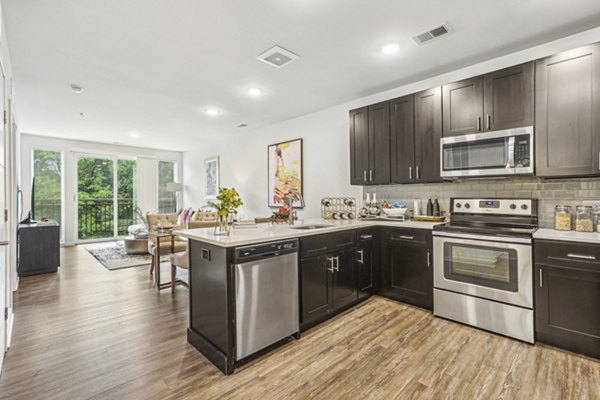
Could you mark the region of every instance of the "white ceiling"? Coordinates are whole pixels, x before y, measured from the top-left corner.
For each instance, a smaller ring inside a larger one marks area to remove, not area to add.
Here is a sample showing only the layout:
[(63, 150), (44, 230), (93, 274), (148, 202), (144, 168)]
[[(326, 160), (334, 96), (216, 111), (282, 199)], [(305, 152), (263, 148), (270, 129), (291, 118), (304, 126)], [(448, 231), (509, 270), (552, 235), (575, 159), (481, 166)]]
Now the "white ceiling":
[[(20, 124), (23, 132), (78, 139), (181, 150), (210, 139), (211, 135), (240, 134), (237, 124), (246, 123), (252, 128), (264, 126), (522, 49), (600, 25), (600, 0), (549, 0), (321, 0), (176, 0), (2, 0), (16, 86)], [(281, 70), (256, 60), (258, 54), (277, 44), (299, 54), (302, 58)], [(409, 37), (445, 21), (456, 31), (442, 40), (418, 48)], [(398, 54), (384, 57), (379, 48), (389, 41), (401, 42)], [(265, 93), (259, 98), (249, 97), (245, 91), (250, 87), (260, 87)], [(218, 117), (207, 116), (202, 111), (208, 107), (215, 107), (223, 111)], [(74, 94), (69, 87), (72, 82), (86, 88), (82, 94)], [(129, 138), (131, 131), (139, 132), (140, 139)]]

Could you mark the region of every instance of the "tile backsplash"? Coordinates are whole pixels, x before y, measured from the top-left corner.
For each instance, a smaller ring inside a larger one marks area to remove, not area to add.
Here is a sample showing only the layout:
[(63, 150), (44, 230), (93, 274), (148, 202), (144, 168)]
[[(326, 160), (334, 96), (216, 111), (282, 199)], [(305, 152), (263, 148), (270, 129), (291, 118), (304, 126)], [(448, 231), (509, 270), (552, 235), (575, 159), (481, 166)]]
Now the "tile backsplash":
[(554, 206), (558, 204), (571, 205), (574, 210), (576, 205), (586, 204), (591, 205), (595, 201), (600, 202), (600, 178), (557, 179), (545, 180), (530, 177), (528, 178), (485, 179), (477, 180), (465, 180), (432, 184), (391, 185), (363, 187), (363, 200), (366, 193), (376, 193), (378, 202), (394, 200), (400, 200), (406, 202), (408, 208), (412, 209), (413, 199), (421, 199), (422, 211), (425, 212), (427, 198), (438, 199), (442, 210), (448, 211), (451, 197), (511, 197), (538, 198), (540, 227), (548, 228), (553, 227)]

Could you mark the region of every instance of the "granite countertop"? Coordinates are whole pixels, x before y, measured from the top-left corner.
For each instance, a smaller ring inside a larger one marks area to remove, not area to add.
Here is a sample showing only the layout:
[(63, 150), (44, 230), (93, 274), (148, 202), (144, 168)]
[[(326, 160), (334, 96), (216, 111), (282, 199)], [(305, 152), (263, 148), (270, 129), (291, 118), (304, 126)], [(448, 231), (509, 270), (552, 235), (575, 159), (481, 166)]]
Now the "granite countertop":
[(533, 235), (534, 239), (541, 239), (563, 241), (581, 242), (586, 243), (600, 244), (600, 232), (589, 233), (572, 231), (559, 231), (552, 229), (539, 229)]
[(293, 238), (329, 233), (346, 230), (378, 226), (384, 226), (410, 228), (425, 229), (432, 230), (434, 225), (441, 224), (437, 223), (408, 221), (407, 222), (382, 220), (353, 220), (327, 221), (320, 219), (307, 219), (296, 222), (295, 226), (318, 224), (329, 225), (325, 228), (304, 230), (300, 229), (295, 229), (286, 224), (278, 224), (274, 225), (265, 223), (261, 224), (257, 224), (257, 228), (252, 228), (238, 229), (232, 228), (229, 236), (214, 236), (214, 228), (207, 228), (183, 230), (178, 230), (173, 233), (189, 239), (199, 241), (224, 247), (232, 247)]

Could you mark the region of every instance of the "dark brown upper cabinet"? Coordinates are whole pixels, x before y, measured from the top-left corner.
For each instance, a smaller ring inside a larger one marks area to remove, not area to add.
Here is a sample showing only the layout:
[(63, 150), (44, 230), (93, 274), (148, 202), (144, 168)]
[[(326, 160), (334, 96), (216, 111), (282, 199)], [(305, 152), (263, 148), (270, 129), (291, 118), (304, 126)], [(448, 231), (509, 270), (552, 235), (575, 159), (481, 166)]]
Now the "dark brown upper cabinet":
[(489, 131), (508, 129), (533, 125), (534, 119), (534, 68), (533, 61), (443, 86), (444, 136), (454, 136)]
[(534, 124), (534, 62), (529, 62), (484, 75), (484, 130), (491, 131), (530, 126)]
[(536, 62), (536, 175), (543, 177), (589, 176), (600, 175), (600, 113), (597, 108), (600, 103), (600, 43), (554, 55)]
[(391, 183), (412, 183), (435, 182), (441, 181), (439, 164), (440, 152), (439, 144), (442, 130), (442, 115), (441, 88), (438, 87), (411, 95), (401, 97), (390, 101), (391, 149)]
[(441, 86), (414, 94), (415, 112), (415, 162), (416, 166), (415, 177), (418, 182), (438, 182), (442, 181), (440, 174), (440, 141), (442, 134), (442, 91)]
[(351, 185), (385, 184), (390, 182), (390, 118), (389, 103), (388, 101), (350, 111), (350, 139)]
[(364, 107), (350, 111), (350, 153), (351, 185), (362, 185), (367, 184), (368, 180), (367, 174), (369, 167), (369, 152), (368, 123), (368, 107)]
[(443, 136), (456, 136), (483, 131), (482, 119), (483, 117), (483, 77), (479, 76), (443, 86)]
[(391, 133), (390, 137), (391, 151), (391, 182), (396, 183), (415, 183), (415, 135), (414, 112), (414, 95), (410, 94), (390, 101), (390, 117)]

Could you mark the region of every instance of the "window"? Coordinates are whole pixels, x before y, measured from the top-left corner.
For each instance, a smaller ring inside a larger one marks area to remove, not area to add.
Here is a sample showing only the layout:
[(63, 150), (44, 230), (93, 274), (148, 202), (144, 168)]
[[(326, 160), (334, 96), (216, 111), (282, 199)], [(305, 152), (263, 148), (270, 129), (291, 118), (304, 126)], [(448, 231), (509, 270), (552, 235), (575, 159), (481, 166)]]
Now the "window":
[(62, 185), (62, 153), (57, 151), (37, 150), (33, 150), (33, 178), (34, 178), (32, 211), (35, 219), (39, 219), (46, 218), (57, 221), (61, 226), (61, 231), (64, 230), (62, 220), (63, 194)]
[(159, 161), (158, 166), (158, 202), (159, 212), (164, 213), (175, 212), (177, 208), (177, 193), (166, 189), (168, 184), (176, 181), (177, 175), (177, 163), (173, 161)]

